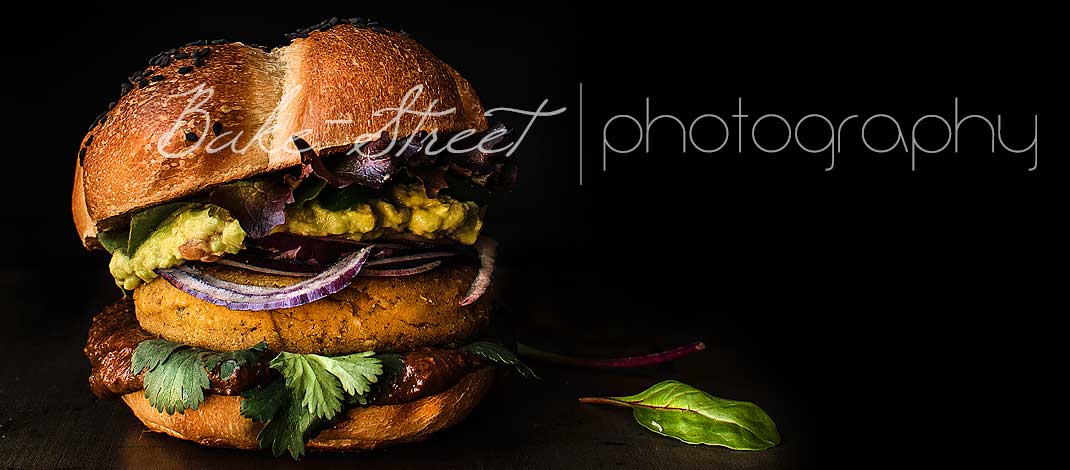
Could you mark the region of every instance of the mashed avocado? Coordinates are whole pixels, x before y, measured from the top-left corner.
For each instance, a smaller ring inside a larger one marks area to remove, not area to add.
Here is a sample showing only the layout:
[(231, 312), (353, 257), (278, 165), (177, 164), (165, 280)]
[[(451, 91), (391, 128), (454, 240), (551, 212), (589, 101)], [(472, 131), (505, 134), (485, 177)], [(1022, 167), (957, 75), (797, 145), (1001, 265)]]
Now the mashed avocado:
[[(332, 211), (323, 208), (316, 199), (299, 208), (288, 207), (286, 223), (275, 228), (273, 232), (286, 232), (309, 236), (341, 235), (356, 240), (366, 240), (376, 238), (388, 232), (408, 232), (427, 239), (450, 238), (465, 244), (474, 243), (482, 227), (482, 209), (473, 202), (461, 202), (444, 195), (436, 198), (429, 198), (421, 184), (393, 186), (383, 198), (372, 198), (343, 210)], [(166, 220), (130, 255), (120, 249), (113, 252), (109, 268), (121, 288), (130, 290), (157, 277), (155, 270), (177, 266), (187, 260), (213, 260), (227, 253), (236, 253), (241, 249), (246, 235), (238, 223), (226, 210), (215, 205), (193, 207), (176, 213)]]
[(147, 282), (157, 277), (154, 269), (174, 267), (189, 259), (208, 259), (221, 256), (225, 253), (237, 253), (241, 248), (246, 234), (226, 210), (215, 206), (196, 206), (173, 214), (165, 221), (130, 256), (119, 249), (113, 253), (109, 266), (111, 272), (120, 288), (132, 290), (143, 282)]
[(376, 238), (387, 232), (408, 232), (427, 239), (450, 238), (466, 244), (474, 243), (482, 227), (482, 211), (475, 203), (457, 201), (445, 195), (430, 199), (421, 184), (399, 185), (391, 187), (389, 197), (370, 199), (345, 210), (333, 211), (325, 209), (316, 201), (312, 201), (299, 208), (288, 208), (286, 223), (276, 228), (275, 232), (286, 232), (309, 236), (341, 235), (356, 240), (366, 240)]

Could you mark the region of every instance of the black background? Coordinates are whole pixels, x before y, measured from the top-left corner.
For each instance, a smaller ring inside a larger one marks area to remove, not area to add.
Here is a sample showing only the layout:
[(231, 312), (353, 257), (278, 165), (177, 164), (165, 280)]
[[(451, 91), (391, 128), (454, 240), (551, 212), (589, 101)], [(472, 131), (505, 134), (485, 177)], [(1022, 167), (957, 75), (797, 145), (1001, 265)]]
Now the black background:
[[(704, 339), (720, 357), (707, 363), (729, 367), (749, 385), (731, 389), (740, 400), (768, 396), (791, 423), (785, 438), (804, 443), (794, 463), (814, 463), (819, 439), (824, 457), (894, 441), (900, 457), (938, 443), (953, 447), (972, 442), (989, 422), (975, 405), (986, 396), (1018, 396), (1030, 390), (1025, 358), (1045, 356), (1049, 306), (1041, 299), (1058, 265), (1049, 250), (1065, 206), (1057, 203), (1058, 134), (1031, 173), (1032, 156), (987, 151), (987, 135), (966, 123), (959, 154), (921, 155), (912, 173), (908, 153), (876, 155), (861, 148), (857, 125), (848, 128), (834, 171), (825, 171), (829, 158), (788, 149), (774, 156), (728, 148), (718, 154), (680, 153), (678, 131), (655, 127), (651, 152), (610, 157), (608, 172), (600, 171), (602, 125), (616, 113), (643, 118), (643, 99), (651, 97), (654, 114), (674, 114), (686, 122), (708, 112), (729, 119), (740, 96), (749, 119), (778, 112), (793, 121), (815, 112), (832, 118), (883, 113), (897, 117), (905, 131), (923, 114), (951, 115), (956, 96), (964, 114), (1004, 115), (1008, 145), (1022, 148), (1032, 137), (1033, 114), (1054, 115), (1054, 61), (1048, 52), (1057, 39), (1048, 13), (1023, 6), (1015, 11), (946, 8), (900, 3), (888, 8), (723, 6), (700, 10), (659, 1), (643, 9), (484, 5), (444, 6), (317, 4), (230, 12), (221, 4), (183, 5), (144, 4), (122, 9), (88, 8), (25, 15), (9, 23), (3, 88), (8, 147), (0, 237), (9, 318), (2, 323), (22, 339), (84, 333), (90, 313), (109, 295), (105, 256), (82, 250), (69, 217), (71, 168), (86, 126), (118, 93), (120, 81), (160, 50), (197, 39), (220, 37), (275, 46), (283, 34), (330, 16), (366, 16), (403, 28), (467, 77), (487, 106), (569, 108), (565, 115), (537, 120), (521, 149), (521, 183), (491, 210), (486, 230), (503, 244), (502, 263), (509, 272), (507, 299), (517, 313), (522, 341), (567, 352), (593, 354), (644, 352), (688, 339)], [(584, 184), (579, 186), (579, 82), (583, 83)], [(650, 376), (689, 380), (671, 367)], [(610, 135), (619, 148), (635, 137), (624, 132)], [(718, 143), (720, 132), (706, 132), (695, 140)], [(971, 433), (942, 433), (950, 421)], [(760, 137), (779, 143), (778, 128)], [(588, 393), (632, 393), (605, 387)], [(30, 392), (6, 383), (6, 393)]]

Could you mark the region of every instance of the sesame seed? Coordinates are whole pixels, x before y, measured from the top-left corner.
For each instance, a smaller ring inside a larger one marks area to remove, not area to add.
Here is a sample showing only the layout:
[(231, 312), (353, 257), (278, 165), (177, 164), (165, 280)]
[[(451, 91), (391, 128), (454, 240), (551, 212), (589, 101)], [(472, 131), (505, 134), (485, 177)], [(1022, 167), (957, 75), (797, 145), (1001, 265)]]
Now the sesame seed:
[(94, 135), (89, 135), (84, 144), (85, 147), (89, 147), (91, 144), (93, 140)]
[(180, 74), (185, 74), (190, 72), (193, 71), (193, 67), (189, 66), (186, 66), (179, 68), (177, 72)]
[(183, 52), (179, 52), (179, 53), (174, 54), (174, 58), (178, 60), (185, 59), (189, 58), (191, 56), (187, 53)]
[(229, 42), (225, 39), (215, 39), (211, 41), (210, 40), (210, 44), (215, 45), (225, 44)]
[(138, 82), (138, 86), (142, 88), (143, 88), (149, 85), (149, 81), (145, 79), (140, 79)]
[(204, 65), (205, 61), (206, 60), (202, 57), (198, 57), (195, 59), (194, 66), (199, 67)]
[(222, 133), (223, 129), (222, 125), (219, 121), (215, 121), (212, 126), (212, 130), (215, 135), (218, 136)]
[(104, 114), (98, 119), (98, 123), (102, 125), (105, 123), (106, 123), (108, 116), (105, 114)]
[(86, 148), (82, 147), (78, 153), (79, 164), (81, 164), (82, 159), (83, 160), (86, 153)]
[(386, 33), (387, 31), (386, 29), (380, 26), (376, 25), (377, 26), (371, 26), (371, 28), (374, 32), (381, 33)]
[(162, 75), (156, 75), (150, 78), (150, 80), (153, 82), (158, 82), (163, 80), (166, 78)]
[(120, 91), (121, 96), (123, 96), (129, 92), (133, 87), (132, 83), (127, 82), (123, 82), (122, 84), (121, 82), (121, 93)]
[(211, 53), (211, 49), (209, 48), (203, 48), (194, 53), (194, 57), (206, 57)]
[(190, 142), (195, 142), (198, 140), (198, 136), (194, 133), (193, 132), (189, 132), (185, 134), (185, 139)]

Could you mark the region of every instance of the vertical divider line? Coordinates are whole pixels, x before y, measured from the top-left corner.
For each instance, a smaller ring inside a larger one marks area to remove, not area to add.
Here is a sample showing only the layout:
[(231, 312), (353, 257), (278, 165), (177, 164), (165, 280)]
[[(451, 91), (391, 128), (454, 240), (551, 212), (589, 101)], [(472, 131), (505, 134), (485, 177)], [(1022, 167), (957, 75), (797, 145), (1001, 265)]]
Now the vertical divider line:
[(579, 82), (579, 124), (579, 185), (583, 186), (583, 111), (583, 86), (582, 82)]

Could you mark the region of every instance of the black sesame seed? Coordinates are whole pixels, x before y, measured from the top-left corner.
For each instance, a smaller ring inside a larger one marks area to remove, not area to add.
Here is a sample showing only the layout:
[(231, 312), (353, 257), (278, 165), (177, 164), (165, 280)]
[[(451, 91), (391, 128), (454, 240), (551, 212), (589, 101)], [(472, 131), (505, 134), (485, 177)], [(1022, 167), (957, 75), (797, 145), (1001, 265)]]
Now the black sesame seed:
[(161, 56), (156, 65), (163, 67), (169, 65), (171, 61), (171, 59), (169, 55), (163, 55), (165, 56)]
[(158, 82), (163, 80), (166, 78), (162, 75), (156, 75), (150, 78), (150, 80), (153, 82)]
[(222, 133), (223, 129), (221, 122), (217, 121), (215, 121), (212, 126), (212, 130), (215, 135), (218, 136)]
[(180, 74), (185, 74), (190, 72), (193, 71), (193, 67), (189, 66), (186, 66), (179, 68), (177, 72)]
[(202, 57), (198, 57), (195, 59), (194, 66), (199, 67), (204, 65), (205, 61), (206, 60)]
[(83, 160), (86, 153), (86, 148), (81, 148), (79, 152), (78, 153), (79, 164), (81, 165), (82, 160)]
[(189, 58), (191, 56), (187, 53), (183, 52), (179, 52), (179, 53), (174, 54), (174, 59), (178, 60), (185, 59)]
[(91, 144), (93, 140), (93, 135), (89, 135), (84, 144), (84, 147), (89, 147)]
[(123, 82), (121, 85), (121, 93), (120, 91), (121, 96), (123, 96), (129, 92), (133, 87), (132, 83), (127, 82)]
[(162, 52), (162, 54), (169, 55), (173, 54), (177, 51), (176, 50), (175, 48), (172, 48)]
[(211, 53), (211, 49), (209, 48), (203, 48), (194, 53), (194, 57), (200, 58), (202, 57), (206, 57)]
[(143, 88), (149, 85), (149, 81), (145, 79), (140, 79), (138, 82), (138, 86), (142, 88)]
[(193, 132), (189, 132), (185, 134), (185, 139), (190, 142), (195, 142), (198, 140), (198, 136), (194, 133)]
[(207, 45), (208, 41), (206, 40), (195, 40), (185, 44), (186, 47), (190, 46)]
[(388, 31), (384, 28), (376, 25), (377, 26), (371, 26), (371, 28), (374, 32), (381, 33), (385, 33)]
[(116, 104), (117, 103), (113, 101), (108, 104), (108, 110), (109, 110), (113, 109)]
[(98, 123), (102, 125), (107, 121), (107, 115), (105, 114), (98, 119)]
[(229, 42), (228, 40), (224, 39), (215, 39), (209, 42), (213, 45), (225, 44)]

